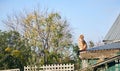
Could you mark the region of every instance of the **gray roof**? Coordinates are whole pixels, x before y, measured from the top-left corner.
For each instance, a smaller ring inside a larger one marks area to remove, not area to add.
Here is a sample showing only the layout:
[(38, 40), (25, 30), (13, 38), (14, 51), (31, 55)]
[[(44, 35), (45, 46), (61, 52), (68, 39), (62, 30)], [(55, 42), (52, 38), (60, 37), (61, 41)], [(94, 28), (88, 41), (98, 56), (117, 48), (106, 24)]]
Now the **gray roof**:
[(114, 23), (105, 37), (103, 41), (106, 42), (107, 42), (120, 41), (120, 13), (119, 15)]
[(120, 42), (115, 42), (117, 43), (106, 44), (104, 45), (91, 48), (86, 49), (89, 51), (100, 50), (102, 50), (115, 49), (120, 49)]
[(101, 50), (114, 49), (120, 49), (120, 13), (119, 15), (114, 23), (108, 32), (103, 41), (103, 42), (108, 43), (104, 45), (91, 48), (86, 49), (89, 51), (96, 50)]

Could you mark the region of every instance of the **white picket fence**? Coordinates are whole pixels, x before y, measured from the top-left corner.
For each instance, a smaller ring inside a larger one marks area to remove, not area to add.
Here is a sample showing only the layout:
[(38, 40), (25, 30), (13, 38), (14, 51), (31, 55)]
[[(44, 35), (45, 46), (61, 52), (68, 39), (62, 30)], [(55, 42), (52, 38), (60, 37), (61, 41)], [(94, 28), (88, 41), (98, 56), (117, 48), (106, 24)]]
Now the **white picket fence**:
[[(44, 65), (40, 67), (35, 66), (33, 67), (28, 66), (24, 67), (24, 71), (74, 71), (74, 64), (54, 64), (50, 65)], [(42, 70), (39, 70), (40, 69)]]
[(10, 69), (8, 70), (0, 70), (1, 71), (20, 71), (20, 69)]
[[(32, 67), (28, 66), (24, 66), (24, 71), (74, 71), (74, 64), (53, 64), (49, 65), (45, 65), (38, 67), (36, 66)], [(1, 71), (20, 71), (20, 69), (10, 69), (8, 70), (0, 70)]]

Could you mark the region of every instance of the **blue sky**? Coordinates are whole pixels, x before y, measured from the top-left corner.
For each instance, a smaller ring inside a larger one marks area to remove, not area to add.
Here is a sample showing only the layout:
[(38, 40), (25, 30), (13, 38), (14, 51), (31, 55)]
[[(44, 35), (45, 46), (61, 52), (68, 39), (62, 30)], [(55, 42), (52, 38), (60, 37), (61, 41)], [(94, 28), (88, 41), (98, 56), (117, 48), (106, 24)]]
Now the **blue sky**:
[[(20, 12), (25, 10), (30, 11), (38, 6), (43, 9), (43, 8), (47, 8), (51, 11), (56, 11), (60, 13), (62, 17), (67, 19), (70, 24), (71, 29), (73, 33), (72, 33), (74, 37), (74, 42), (77, 42), (77, 40), (80, 34), (84, 34), (85, 36), (86, 41), (94, 40), (92, 41), (96, 42), (102, 40), (105, 36), (112, 25), (116, 19), (120, 12), (120, 0), (0, 0), (0, 20), (5, 20), (7, 15), (15, 14), (14, 13), (14, 12), (19, 14)], [(1, 30), (5, 30), (7, 28), (2, 24), (4, 23), (0, 22), (0, 28)]]

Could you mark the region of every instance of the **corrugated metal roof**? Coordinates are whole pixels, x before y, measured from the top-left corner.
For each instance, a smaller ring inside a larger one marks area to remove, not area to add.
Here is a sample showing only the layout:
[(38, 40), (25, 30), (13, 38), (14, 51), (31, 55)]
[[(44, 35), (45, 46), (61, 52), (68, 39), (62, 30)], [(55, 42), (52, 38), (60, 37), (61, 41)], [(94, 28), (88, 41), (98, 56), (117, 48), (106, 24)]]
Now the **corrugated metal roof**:
[(120, 49), (120, 42), (118, 42), (116, 43), (106, 44), (104, 45), (91, 48), (86, 49), (89, 51), (100, 50), (101, 50), (114, 49)]
[(105, 42), (110, 41), (110, 42), (118, 40), (120, 40), (120, 13), (116, 20), (114, 24), (112, 26), (107, 34), (104, 39)]

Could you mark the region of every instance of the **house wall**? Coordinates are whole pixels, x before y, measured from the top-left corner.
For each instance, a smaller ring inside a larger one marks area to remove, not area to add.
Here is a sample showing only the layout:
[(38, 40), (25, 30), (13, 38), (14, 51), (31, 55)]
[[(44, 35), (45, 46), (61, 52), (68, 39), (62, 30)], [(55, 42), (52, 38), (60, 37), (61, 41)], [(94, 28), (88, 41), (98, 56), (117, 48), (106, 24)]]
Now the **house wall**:
[(93, 65), (97, 63), (98, 61), (98, 59), (88, 59), (88, 65)]
[(88, 60), (83, 59), (81, 65), (82, 63), (82, 68), (84, 68), (88, 66)]
[(82, 63), (80, 64), (82, 64), (82, 68), (83, 68), (93, 65), (97, 63), (98, 59), (82, 59)]

